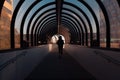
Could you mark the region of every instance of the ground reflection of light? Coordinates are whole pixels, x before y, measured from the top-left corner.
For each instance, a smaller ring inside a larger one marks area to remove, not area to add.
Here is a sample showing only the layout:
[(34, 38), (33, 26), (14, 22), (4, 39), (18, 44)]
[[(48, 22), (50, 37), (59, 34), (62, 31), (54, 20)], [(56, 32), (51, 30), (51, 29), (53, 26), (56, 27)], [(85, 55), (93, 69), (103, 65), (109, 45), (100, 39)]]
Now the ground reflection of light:
[(64, 43), (63, 48), (65, 48), (65, 44)]
[(51, 44), (48, 45), (49, 49), (49, 52), (51, 52), (53, 48), (53, 45)]

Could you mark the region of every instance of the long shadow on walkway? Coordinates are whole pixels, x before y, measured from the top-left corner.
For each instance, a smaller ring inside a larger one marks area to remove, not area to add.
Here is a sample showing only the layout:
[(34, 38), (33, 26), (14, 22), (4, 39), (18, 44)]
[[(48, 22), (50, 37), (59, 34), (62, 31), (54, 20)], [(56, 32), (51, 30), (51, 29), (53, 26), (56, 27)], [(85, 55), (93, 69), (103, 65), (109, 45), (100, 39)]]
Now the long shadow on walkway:
[(33, 71), (25, 80), (44, 80), (48, 79), (47, 80), (51, 79), (52, 80), (52, 79), (55, 80), (72, 80), (70, 79), (75, 80), (77, 79), (82, 80), (96, 80), (93, 76), (84, 69), (79, 63), (68, 54), (66, 54), (68, 53), (64, 51), (64, 52), (61, 58), (59, 56), (57, 52), (55, 50), (54, 52), (50, 52), (47, 57), (46, 56), (43, 60)]

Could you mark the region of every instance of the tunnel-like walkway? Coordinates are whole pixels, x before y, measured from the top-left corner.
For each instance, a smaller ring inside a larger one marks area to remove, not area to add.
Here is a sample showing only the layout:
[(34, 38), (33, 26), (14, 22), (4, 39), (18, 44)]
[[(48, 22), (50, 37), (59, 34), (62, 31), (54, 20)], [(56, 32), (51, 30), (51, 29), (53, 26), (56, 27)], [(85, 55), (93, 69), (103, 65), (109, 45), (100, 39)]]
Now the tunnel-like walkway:
[[(0, 80), (19, 80), (54, 79), (66, 79), (95, 80), (120, 80), (120, 0), (0, 0)], [(58, 54), (58, 51), (56, 43), (61, 35), (65, 44), (63, 54), (61, 58)]]
[(119, 35), (120, 23), (119, 25), (120, 20), (119, 15), (120, 17), (120, 1), (118, 0), (112, 0), (108, 1), (102, 0), (73, 0), (35, 0), (37, 1), (29, 0), (0, 0), (0, 27), (0, 35), (0, 50), (7, 49), (23, 48), (36, 46), (44, 44), (49, 44), (52, 37), (52, 36), (57, 35), (63, 35), (65, 38), (67, 43), (74, 44), (78, 44), (84, 46), (94, 47), (115, 48), (120, 48), (120, 39)]
[[(57, 47), (55, 47), (52, 51), (48, 53), (48, 54), (40, 63), (34, 70), (25, 80), (40, 80), (51, 79), (60, 80), (58, 79), (64, 80), (62, 79), (68, 80), (72, 80), (70, 79), (75, 80), (77, 79), (82, 80), (96, 80), (95, 77), (94, 77), (87, 71), (72, 57), (64, 50), (63, 55), (61, 56), (59, 56), (59, 54), (57, 50)], [(52, 46), (54, 46), (53, 44)]]
[(118, 80), (120, 79), (119, 75), (120, 76), (120, 53), (115, 51), (104, 50), (87, 48), (88, 47), (84, 47), (77, 45), (72, 45), (66, 44), (64, 50), (62, 57), (59, 57), (57, 46), (56, 44), (51, 44), (47, 45), (43, 45), (41, 46), (28, 49), (19, 51), (15, 51), (3, 53), (0, 54), (1, 59), (0, 60), (1, 61), (0, 66), (0, 79), (3, 80), (35, 80), (54, 79), (70, 79), (75, 80), (73, 79), (92, 80)]

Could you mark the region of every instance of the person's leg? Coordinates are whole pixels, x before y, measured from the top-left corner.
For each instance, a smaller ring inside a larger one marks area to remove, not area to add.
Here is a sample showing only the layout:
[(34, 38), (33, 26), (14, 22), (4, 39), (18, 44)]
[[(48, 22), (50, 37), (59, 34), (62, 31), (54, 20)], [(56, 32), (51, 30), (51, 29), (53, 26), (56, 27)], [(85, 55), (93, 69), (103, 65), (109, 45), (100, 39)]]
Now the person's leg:
[(59, 49), (59, 57), (61, 60), (61, 50), (60, 45), (58, 49)]
[(63, 54), (63, 46), (61, 46), (61, 54)]
[(60, 52), (60, 45), (59, 47), (59, 54)]
[(61, 45), (60, 49), (60, 53), (62, 56), (63, 52), (63, 47)]

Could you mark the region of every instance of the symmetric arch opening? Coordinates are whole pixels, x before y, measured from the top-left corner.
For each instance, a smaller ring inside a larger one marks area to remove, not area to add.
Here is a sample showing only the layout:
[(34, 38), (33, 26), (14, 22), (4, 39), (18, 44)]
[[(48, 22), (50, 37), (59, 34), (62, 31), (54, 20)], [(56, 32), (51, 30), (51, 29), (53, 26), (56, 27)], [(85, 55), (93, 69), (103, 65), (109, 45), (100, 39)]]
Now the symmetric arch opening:
[[(95, 3), (98, 7), (99, 11), (97, 15), (97, 13), (94, 9), (96, 8), (92, 8), (88, 1), (80, 0), (74, 2), (78, 2), (76, 3), (72, 3), (71, 1), (63, 0), (53, 0), (49, 1), (47, 0), (41, 1), (43, 0), (36, 0), (32, 2), (31, 2), (29, 6), (25, 5), (27, 6), (27, 9), (22, 11), (24, 11), (24, 13), (20, 15), (22, 15), (22, 18), (20, 22), (21, 22), (18, 29), (20, 30), (20, 44), (22, 49), (24, 46), (23, 41), (24, 43), (24, 39), (29, 42), (29, 46), (36, 46), (39, 39), (40, 40), (44, 41), (43, 40), (47, 41), (47, 37), (42, 38), (42, 36), (44, 36), (53, 35), (58, 33), (59, 27), (57, 26), (60, 26), (68, 28), (71, 35), (71, 41), (75, 42), (74, 43), (78, 41), (81, 42), (78, 44), (82, 45), (94, 47), (93, 46), (101, 47), (102, 42), (101, 39), (102, 37), (105, 41), (104, 44), (106, 44), (106, 47), (109, 48), (112, 46), (110, 45), (114, 39), (111, 29), (111, 19), (109, 14), (108, 13), (109, 11), (105, 2), (101, 0), (96, 0), (94, 1)], [(15, 29), (17, 22), (18, 24), (17, 18), (20, 11), (27, 0), (21, 0), (16, 3), (16, 7), (14, 9), (11, 20), (10, 31), (10, 38), (11, 48), (15, 48)], [(102, 36), (102, 32), (99, 32), (102, 30), (101, 24), (102, 26), (101, 21), (103, 19), (105, 20), (104, 24), (105, 23), (104, 27), (106, 28), (105, 32), (106, 34), (105, 38), (103, 37), (100, 36)], [(1, 14), (4, 4), (5, 0), (1, 0), (0, 7), (0, 16), (1, 18)], [(120, 1), (118, 0), (113, 0), (118, 4), (115, 6), (119, 6), (120, 9)], [(40, 3), (41, 3), (43, 2), (45, 3), (43, 5), (35, 7)], [(117, 39), (119, 44), (119, 36)], [(48, 1), (47, 3), (46, 3), (43, 1)], [(79, 6), (82, 4), (84, 6)], [(88, 12), (88, 13), (85, 11), (86, 9)], [(99, 13), (100, 17), (98, 17), (98, 15)], [(36, 11), (33, 10), (36, 8)], [(103, 14), (102, 17), (101, 16), (101, 14)], [(93, 30), (97, 29), (96, 30), (96, 31)], [(52, 31), (54, 32), (49, 32)], [(74, 37), (74, 41), (73, 39)], [(51, 6), (53, 7), (50, 7)], [(111, 13), (112, 15), (112, 12)], [(118, 19), (119, 21), (119, 18)], [(27, 30), (24, 30), (25, 29)], [(54, 30), (56, 31), (53, 31)], [(94, 44), (95, 43), (97, 44)]]

